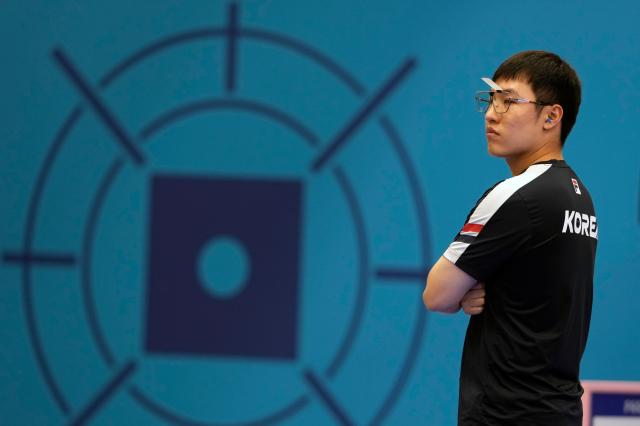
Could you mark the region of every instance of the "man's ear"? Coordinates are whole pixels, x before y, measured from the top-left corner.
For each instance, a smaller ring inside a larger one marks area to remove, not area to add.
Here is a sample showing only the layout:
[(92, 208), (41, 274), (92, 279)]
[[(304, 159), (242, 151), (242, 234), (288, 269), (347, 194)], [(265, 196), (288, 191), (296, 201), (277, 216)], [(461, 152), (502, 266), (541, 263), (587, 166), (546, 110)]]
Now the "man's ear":
[(560, 123), (563, 115), (563, 110), (562, 106), (558, 104), (551, 105), (553, 106), (546, 107), (546, 111), (544, 115), (545, 120), (544, 121), (544, 129), (548, 130), (552, 129)]

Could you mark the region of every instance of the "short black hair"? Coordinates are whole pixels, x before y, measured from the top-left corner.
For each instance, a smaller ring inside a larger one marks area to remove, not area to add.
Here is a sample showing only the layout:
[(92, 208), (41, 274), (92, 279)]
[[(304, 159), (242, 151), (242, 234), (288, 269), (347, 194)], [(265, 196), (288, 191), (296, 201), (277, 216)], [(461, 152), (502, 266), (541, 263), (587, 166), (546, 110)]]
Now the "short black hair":
[(519, 80), (527, 82), (531, 86), (537, 101), (553, 104), (560, 104), (563, 109), (563, 116), (561, 122), (561, 142), (563, 146), (566, 139), (575, 124), (581, 101), (581, 83), (575, 70), (565, 61), (556, 54), (544, 51), (531, 50), (517, 53), (503, 62), (494, 73), (493, 80), (503, 79), (508, 80)]

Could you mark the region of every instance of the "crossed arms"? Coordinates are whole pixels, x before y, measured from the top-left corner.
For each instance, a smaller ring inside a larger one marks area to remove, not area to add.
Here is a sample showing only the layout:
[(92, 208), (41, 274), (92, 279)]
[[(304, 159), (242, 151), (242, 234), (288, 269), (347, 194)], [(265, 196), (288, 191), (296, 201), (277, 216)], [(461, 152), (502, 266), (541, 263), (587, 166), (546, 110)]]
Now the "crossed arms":
[(453, 313), (457, 312), (462, 308), (464, 312), (470, 315), (480, 314), (483, 310), (485, 293), (484, 287), (484, 283), (480, 283), (446, 258), (441, 257), (431, 269), (428, 275), (425, 289), (423, 293), (423, 301), (428, 310), (446, 313)]

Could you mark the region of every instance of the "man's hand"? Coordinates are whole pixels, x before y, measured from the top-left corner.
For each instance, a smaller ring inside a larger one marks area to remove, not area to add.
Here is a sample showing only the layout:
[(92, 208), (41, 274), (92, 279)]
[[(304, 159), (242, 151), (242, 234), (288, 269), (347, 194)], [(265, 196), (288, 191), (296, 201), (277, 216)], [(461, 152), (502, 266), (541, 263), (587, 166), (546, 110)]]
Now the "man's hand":
[(464, 312), (469, 315), (476, 315), (482, 313), (484, 308), (485, 298), (485, 283), (479, 282), (466, 293), (463, 297), (461, 301), (461, 306)]

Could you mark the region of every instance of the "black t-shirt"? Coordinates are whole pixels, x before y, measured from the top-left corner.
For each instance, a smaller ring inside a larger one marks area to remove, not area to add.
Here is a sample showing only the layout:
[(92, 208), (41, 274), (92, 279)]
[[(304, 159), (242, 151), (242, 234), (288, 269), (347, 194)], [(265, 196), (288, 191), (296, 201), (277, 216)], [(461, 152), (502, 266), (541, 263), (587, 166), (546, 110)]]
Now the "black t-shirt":
[(498, 183), (482, 196), (467, 218), (464, 226), (444, 254), (447, 259), (486, 286), (484, 313), (470, 317), (464, 346), (460, 379), (458, 425), (581, 425), (582, 413), (581, 396), (583, 391), (578, 378), (580, 361), (586, 344), (591, 313), (594, 265), (598, 231), (592, 200), (584, 184), (564, 161), (552, 160), (532, 165), (523, 173)]

